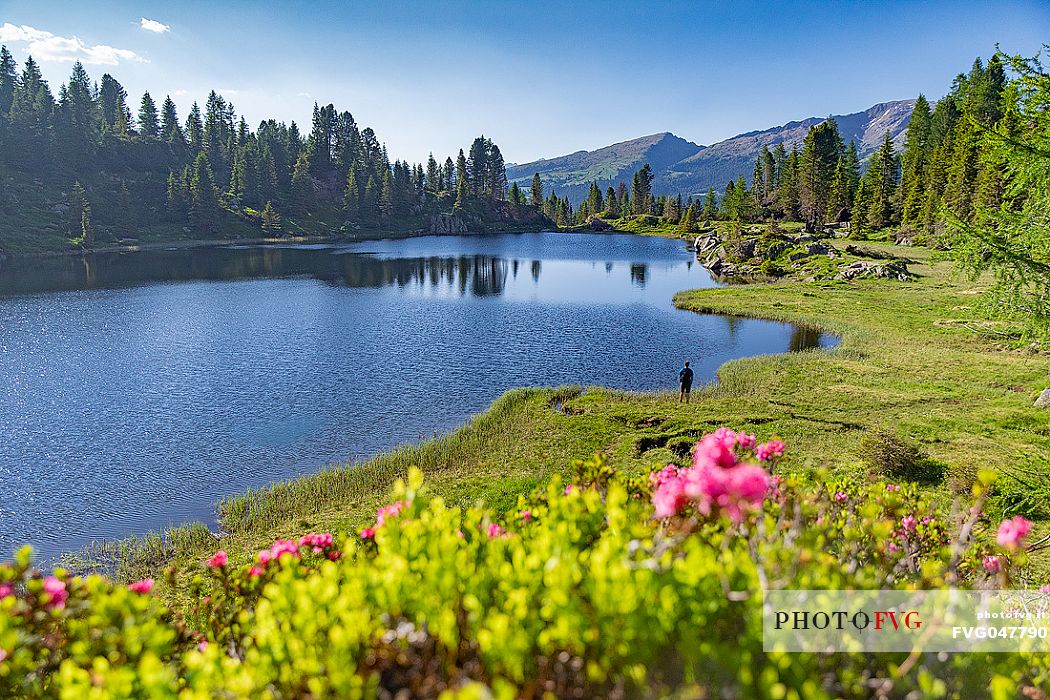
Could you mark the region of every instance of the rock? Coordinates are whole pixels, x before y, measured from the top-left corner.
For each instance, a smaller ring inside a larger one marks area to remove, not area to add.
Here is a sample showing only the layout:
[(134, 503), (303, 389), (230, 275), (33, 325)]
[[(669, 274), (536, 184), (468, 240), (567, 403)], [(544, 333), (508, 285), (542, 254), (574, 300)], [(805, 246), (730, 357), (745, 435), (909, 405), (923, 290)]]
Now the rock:
[(585, 225), (585, 230), (599, 232), (610, 231), (614, 229), (612, 225), (598, 217), (593, 215), (591, 215), (588, 219)]
[(1050, 408), (1050, 387), (1042, 391), (1040, 395), (1036, 400), (1034, 404), (1035, 408)]
[(903, 246), (911, 246), (914, 244), (914, 240), (918, 233), (914, 231), (902, 231), (897, 232), (895, 235), (895, 244)]
[(837, 278), (847, 280), (866, 278), (896, 279), (900, 281), (910, 281), (913, 277), (904, 264), (898, 261), (877, 262), (862, 260), (857, 260), (840, 266)]
[(830, 248), (822, 244), (818, 243), (813, 243), (806, 247), (806, 251), (811, 255), (828, 255), (832, 252)]

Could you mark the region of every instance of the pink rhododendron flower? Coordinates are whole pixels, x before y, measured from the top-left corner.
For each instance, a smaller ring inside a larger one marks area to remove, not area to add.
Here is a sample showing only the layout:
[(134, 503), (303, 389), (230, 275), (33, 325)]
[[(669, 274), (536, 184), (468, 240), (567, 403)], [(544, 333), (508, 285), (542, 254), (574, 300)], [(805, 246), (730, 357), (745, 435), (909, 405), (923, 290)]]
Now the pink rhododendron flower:
[(330, 547), (333, 543), (333, 536), (329, 533), (315, 533), (302, 536), (299, 541), (299, 545), (305, 547), (310, 547), (315, 554), (321, 553), (325, 548)]
[(927, 525), (934, 521), (933, 520), (930, 516), (924, 516), (921, 520), (922, 525)]
[(271, 547), (270, 551), (272, 560), (279, 560), (283, 554), (288, 554), (298, 559), (298, 553), (299, 547), (298, 543), (293, 540), (286, 540), (278, 538)]
[(530, 522), (533, 518), (532, 514), (530, 510), (523, 510), (520, 514), (521, 519), (525, 522)]
[(206, 561), (207, 566), (215, 568), (221, 568), (226, 566), (228, 561), (228, 556), (226, 552), (221, 549)]
[(844, 503), (848, 500), (848, 496), (845, 492), (839, 491), (833, 496), (834, 500), (838, 503)]
[(252, 566), (249, 570), (249, 576), (256, 577), (262, 576), (264, 573), (264, 569), (259, 566)]
[(392, 518), (397, 516), (409, 505), (404, 501), (397, 501), (389, 505), (379, 508), (377, 512), (377, 520), (376, 527), (382, 526), (388, 518)]
[(767, 461), (775, 457), (780, 457), (784, 452), (787, 446), (780, 440), (776, 439), (758, 446), (755, 450), (756, 457), (762, 461)]
[(203, 652), (208, 648), (209, 644), (207, 640), (202, 640), (198, 645), (198, 651)]
[(892, 542), (890, 542), (887, 546), (888, 551), (892, 552), (896, 553), (895, 552), (899, 551), (899, 547), (896, 543)]
[(1000, 546), (1012, 550), (1018, 549), (1021, 545), (1023, 540), (1028, 534), (1032, 527), (1032, 523), (1021, 516), (1015, 516), (1012, 518), (1001, 522), (997, 532), (997, 541)]
[(14, 591), (13, 587), (9, 584), (0, 584), (0, 600), (12, 595)]
[(892, 484), (887, 484), (886, 489), (888, 491), (893, 492), (897, 492), (901, 490), (901, 486)]
[(371, 528), (365, 528), (360, 531), (359, 535), (363, 539), (372, 539), (375, 537), (376, 533), (375, 529)]
[(578, 488), (573, 484), (567, 484), (564, 490), (564, 495), (568, 496), (575, 492)]
[(272, 552), (268, 549), (260, 550), (257, 555), (258, 563), (265, 566), (267, 564), (273, 559)]
[(719, 430), (703, 437), (697, 444), (694, 450), (694, 468), (709, 466), (715, 466), (723, 468), (731, 468), (737, 464), (737, 459), (734, 450), (736, 443), (735, 433), (724, 428), (720, 428)]
[(1050, 585), (1044, 585), (1039, 588), (1040, 592), (1045, 594), (1046, 593), (1050, 593)]
[(333, 551), (328, 552), (327, 556), (328, 560), (332, 561), (336, 561), (342, 556), (341, 552), (333, 550)]
[(499, 524), (495, 523), (490, 523), (487, 528), (487, 534), (490, 539), (504, 537), (507, 533)]
[(901, 519), (901, 524), (905, 531), (912, 532), (910, 531), (915, 531), (918, 523), (917, 519), (912, 515), (907, 515)]
[(1000, 557), (993, 555), (983, 557), (982, 565), (985, 570), (990, 573), (999, 573), (1001, 566)]
[(655, 508), (655, 516), (661, 519), (669, 517), (677, 513), (685, 503), (684, 480), (677, 475), (664, 480), (654, 491), (652, 501)]
[(6, 659), (8, 654), (6, 650), (2, 648), (0, 648), (0, 662), (2, 662)]
[(651, 472), (649, 476), (650, 483), (654, 488), (667, 481), (667, 480), (676, 478), (679, 474), (679, 469), (675, 464), (670, 464), (658, 472)]
[(61, 609), (68, 598), (68, 592), (66, 589), (66, 583), (53, 576), (49, 576), (44, 579), (43, 586), (44, 591), (49, 594), (49, 599), (46, 607), (50, 608)]
[(126, 587), (130, 590), (137, 593), (149, 593), (152, 589), (154, 585), (154, 579), (148, 578), (131, 583)]

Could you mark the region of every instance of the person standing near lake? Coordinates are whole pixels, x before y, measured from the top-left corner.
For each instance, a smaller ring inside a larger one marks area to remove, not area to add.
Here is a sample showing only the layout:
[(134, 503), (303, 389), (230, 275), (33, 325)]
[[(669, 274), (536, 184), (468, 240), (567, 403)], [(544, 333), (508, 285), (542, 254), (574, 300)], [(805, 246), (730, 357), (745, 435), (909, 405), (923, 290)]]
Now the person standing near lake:
[(689, 361), (685, 361), (683, 369), (679, 372), (678, 378), (680, 386), (680, 393), (679, 402), (689, 403), (690, 393), (694, 374), (689, 365)]

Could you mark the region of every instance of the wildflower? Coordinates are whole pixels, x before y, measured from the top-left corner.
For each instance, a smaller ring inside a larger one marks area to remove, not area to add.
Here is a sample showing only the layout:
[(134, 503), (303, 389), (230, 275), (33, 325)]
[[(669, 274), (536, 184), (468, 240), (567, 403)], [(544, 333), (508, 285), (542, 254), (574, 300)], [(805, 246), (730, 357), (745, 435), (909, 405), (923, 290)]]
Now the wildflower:
[(327, 557), (329, 561), (335, 561), (342, 557), (341, 552), (335, 550), (328, 552)]
[(286, 540), (278, 538), (271, 547), (270, 552), (272, 560), (279, 560), (283, 554), (289, 554), (298, 559), (298, 554), (299, 547), (298, 543), (293, 540)]
[(198, 645), (198, 651), (203, 652), (207, 649), (209, 644), (207, 640), (202, 640)]
[(894, 542), (889, 542), (887, 546), (888, 551), (895, 553), (895, 552), (899, 551), (899, 546)]
[(785, 444), (780, 440), (776, 439), (758, 446), (755, 450), (756, 457), (761, 461), (767, 461), (775, 457), (781, 456), (784, 452), (786, 448)]
[(915, 530), (917, 526), (918, 522), (916, 518), (912, 515), (908, 515), (903, 517), (901, 521), (901, 525), (903, 526), (904, 530), (910, 532)]
[(374, 539), (376, 533), (375, 529), (371, 528), (365, 528), (360, 531), (359, 536), (363, 539)]
[(833, 496), (834, 500), (838, 503), (844, 503), (848, 500), (848, 496), (845, 492), (839, 491)]
[(377, 527), (384, 525), (387, 519), (398, 516), (408, 505), (405, 501), (397, 501), (389, 505), (379, 508), (377, 512)]
[(748, 449), (754, 448), (757, 443), (756, 437), (753, 434), (737, 433), (736, 438), (737, 445), (743, 448)]
[(271, 551), (268, 549), (259, 551), (257, 556), (259, 564), (264, 566), (270, 562), (273, 558)]
[(531, 510), (523, 510), (520, 514), (521, 519), (525, 522), (530, 522), (533, 518)]
[(258, 577), (264, 575), (264, 570), (262, 567), (255, 565), (257, 566), (252, 566), (249, 570), (249, 576), (254, 577)]
[(133, 582), (127, 586), (128, 590), (138, 593), (149, 593), (152, 589), (154, 585), (154, 579), (148, 578)]
[(315, 554), (321, 553), (325, 548), (330, 547), (333, 543), (333, 536), (329, 533), (315, 533), (305, 535), (299, 539), (299, 546), (309, 546)]
[(1044, 585), (1039, 588), (1039, 592), (1044, 593), (1050, 593), (1050, 585)]
[(574, 493), (578, 488), (573, 484), (567, 484), (564, 490), (564, 495), (568, 496)]
[(0, 648), (0, 662), (2, 662), (6, 659), (8, 654), (6, 650), (2, 648)]
[(49, 576), (44, 579), (43, 586), (44, 591), (49, 594), (49, 599), (46, 605), (49, 608), (59, 609), (63, 608), (68, 597), (68, 592), (66, 589), (66, 583), (53, 576)]
[(1001, 568), (1001, 562), (999, 557), (994, 555), (988, 555), (983, 558), (982, 565), (985, 570), (990, 573), (998, 573)]
[(215, 568), (221, 568), (227, 566), (228, 558), (226, 551), (220, 550), (206, 561), (207, 566)]
[(1000, 546), (1010, 550), (1017, 550), (1021, 545), (1023, 540), (1028, 534), (1032, 527), (1032, 523), (1021, 516), (1014, 516), (1013, 518), (1002, 521), (998, 529), (997, 536), (997, 541)]
[(929, 516), (924, 516), (921, 520), (921, 524), (926, 525), (928, 525), (933, 522), (933, 518)]
[(899, 485), (891, 484), (887, 484), (886, 486), (886, 490), (890, 492), (898, 492), (902, 489)]
[(736, 434), (721, 427), (719, 430), (703, 437), (697, 444), (694, 451), (694, 468), (713, 466), (724, 468), (730, 468), (737, 465), (737, 459), (733, 449), (736, 442)]
[(677, 476), (666, 480), (658, 486), (652, 497), (652, 501), (655, 508), (655, 517), (662, 519), (669, 517), (677, 513), (685, 503), (684, 481)]
[(0, 600), (12, 595), (14, 591), (13, 587), (9, 584), (0, 584)]
[(509, 537), (509, 535), (498, 523), (490, 523), (487, 528), (487, 534), (490, 539), (503, 538)]

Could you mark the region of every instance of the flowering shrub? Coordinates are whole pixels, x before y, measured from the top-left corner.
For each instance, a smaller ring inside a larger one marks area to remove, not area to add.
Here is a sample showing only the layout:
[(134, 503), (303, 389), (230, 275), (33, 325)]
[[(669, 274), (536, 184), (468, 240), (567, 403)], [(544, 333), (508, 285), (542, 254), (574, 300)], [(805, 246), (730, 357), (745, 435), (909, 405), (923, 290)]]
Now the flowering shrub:
[(857, 655), (765, 654), (761, 642), (761, 591), (768, 587), (797, 588), (1008, 586), (1026, 558), (1027, 521), (1013, 519), (997, 527), (980, 516), (986, 484), (959, 514), (938, 513), (912, 485), (806, 481), (773, 473), (786, 446), (722, 429), (700, 440), (690, 467), (671, 466), (642, 477), (619, 474), (600, 457), (579, 464), (568, 488), (556, 478), (504, 516), (481, 508), (455, 509), (423, 492), (418, 471), (395, 487), (392, 503), (378, 511), (376, 525), (351, 536), (312, 533), (275, 542), (241, 567), (220, 551), (201, 563), (189, 610), (171, 610), (153, 592), (149, 578), (124, 587), (97, 576), (78, 578), (57, 570), (48, 578), (31, 569), (27, 550), (0, 568), (0, 697), (391, 697), (400, 690), (413, 697), (615, 697), (667, 695), (802, 698), (839, 697), (972, 697), (975, 688), (991, 688), (1004, 698), (1029, 693), (1050, 681), (1047, 658), (1020, 655)]

